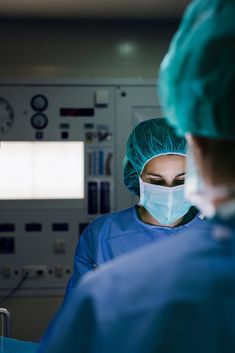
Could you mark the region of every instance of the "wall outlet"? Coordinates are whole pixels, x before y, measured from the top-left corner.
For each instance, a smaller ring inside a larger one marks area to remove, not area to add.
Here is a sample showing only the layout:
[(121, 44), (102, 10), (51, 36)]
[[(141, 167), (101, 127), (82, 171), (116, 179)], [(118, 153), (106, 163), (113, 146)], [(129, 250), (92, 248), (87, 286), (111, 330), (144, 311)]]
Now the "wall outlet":
[(23, 277), (26, 273), (27, 275), (27, 279), (35, 279), (44, 278), (46, 276), (47, 266), (43, 265), (26, 265), (23, 269)]

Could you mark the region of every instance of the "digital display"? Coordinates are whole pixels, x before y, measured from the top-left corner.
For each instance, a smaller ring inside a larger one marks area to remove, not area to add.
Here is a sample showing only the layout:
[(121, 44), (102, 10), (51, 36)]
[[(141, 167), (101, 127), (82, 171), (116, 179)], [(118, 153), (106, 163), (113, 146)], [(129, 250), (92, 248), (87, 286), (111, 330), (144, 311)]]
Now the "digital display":
[(61, 108), (60, 111), (60, 116), (63, 117), (92, 117), (95, 115), (95, 111), (94, 108)]

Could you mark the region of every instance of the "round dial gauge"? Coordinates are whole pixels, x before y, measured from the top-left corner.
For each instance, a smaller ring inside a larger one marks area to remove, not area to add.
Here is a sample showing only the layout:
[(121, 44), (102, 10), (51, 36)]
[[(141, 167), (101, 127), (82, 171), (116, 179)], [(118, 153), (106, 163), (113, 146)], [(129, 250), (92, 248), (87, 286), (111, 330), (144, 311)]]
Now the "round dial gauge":
[(42, 95), (36, 95), (32, 98), (31, 103), (31, 105), (34, 110), (37, 111), (42, 111), (46, 109), (48, 105), (48, 101), (46, 97)]
[(4, 99), (0, 97), (0, 132), (3, 133), (7, 132), (13, 124), (14, 120), (14, 112), (10, 104)]
[(33, 115), (31, 119), (31, 123), (32, 125), (35, 129), (39, 129), (39, 130), (43, 129), (47, 126), (48, 122), (48, 119), (46, 115), (42, 113), (37, 113)]

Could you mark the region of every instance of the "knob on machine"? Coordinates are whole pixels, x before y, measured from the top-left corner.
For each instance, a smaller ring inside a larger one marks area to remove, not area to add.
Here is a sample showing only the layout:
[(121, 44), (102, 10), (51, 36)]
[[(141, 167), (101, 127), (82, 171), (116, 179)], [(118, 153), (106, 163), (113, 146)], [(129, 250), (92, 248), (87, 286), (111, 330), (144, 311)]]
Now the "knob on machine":
[(46, 97), (42, 95), (35, 95), (31, 100), (31, 105), (32, 109), (36, 111), (37, 113), (34, 114), (31, 119), (31, 124), (33, 127), (34, 128), (38, 130), (44, 129), (47, 125), (48, 124), (48, 120), (47, 116), (43, 113), (42, 113), (48, 106), (48, 101)]

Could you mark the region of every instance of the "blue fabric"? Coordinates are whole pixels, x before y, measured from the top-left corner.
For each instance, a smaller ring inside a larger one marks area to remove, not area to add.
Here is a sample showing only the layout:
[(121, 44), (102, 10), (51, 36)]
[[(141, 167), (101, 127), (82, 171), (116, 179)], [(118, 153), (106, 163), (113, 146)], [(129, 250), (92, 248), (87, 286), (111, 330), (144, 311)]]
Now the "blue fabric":
[(88, 226), (83, 233), (78, 244), (75, 254), (74, 265), (74, 272), (68, 284), (66, 295), (66, 300), (76, 286), (82, 275), (91, 270), (95, 269), (102, 264), (119, 256), (143, 246), (162, 239), (168, 237), (176, 235), (178, 232), (185, 228), (198, 227), (196, 226), (202, 222), (198, 215), (191, 221), (184, 225), (172, 228), (170, 227), (163, 227), (146, 224), (137, 217), (135, 206), (127, 209), (102, 216), (97, 219)]
[(38, 350), (39, 345), (38, 343), (30, 342), (23, 341), (5, 337), (0, 337), (0, 352), (3, 353), (36, 353)]
[(47, 332), (42, 342), (39, 353), (118, 353), (122, 352), (131, 353), (235, 353), (235, 224), (205, 221), (196, 227), (188, 229), (176, 237), (171, 238), (157, 244), (153, 244), (131, 254), (120, 257), (116, 261), (110, 262), (95, 272), (90, 273), (83, 277), (74, 294), (71, 301), (66, 303)]

